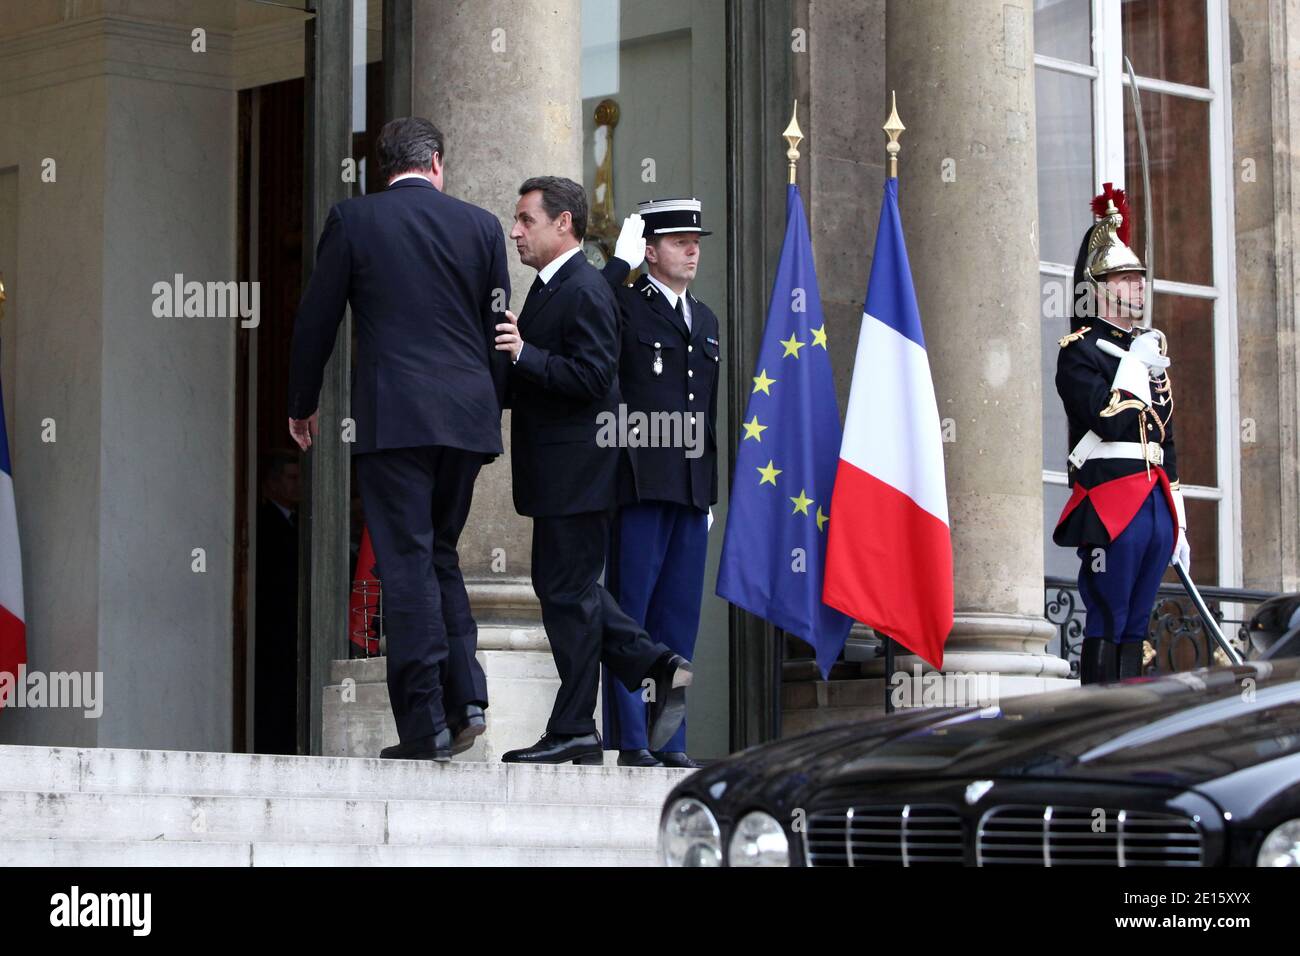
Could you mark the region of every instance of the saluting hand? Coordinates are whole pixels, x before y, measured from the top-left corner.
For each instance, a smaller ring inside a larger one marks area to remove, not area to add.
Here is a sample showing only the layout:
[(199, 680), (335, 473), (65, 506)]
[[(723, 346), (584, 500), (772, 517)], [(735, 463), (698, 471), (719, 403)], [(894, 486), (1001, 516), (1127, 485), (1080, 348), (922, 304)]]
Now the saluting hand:
[(644, 228), (644, 221), (639, 214), (634, 213), (625, 219), (615, 246), (614, 256), (627, 262), (631, 270), (639, 268), (644, 261), (647, 242), (643, 236)]
[(514, 313), (508, 310), (505, 313), (507, 321), (496, 325), (496, 350), (509, 352), (512, 362), (518, 360), (524, 342), (520, 336), (517, 324), (518, 320)]

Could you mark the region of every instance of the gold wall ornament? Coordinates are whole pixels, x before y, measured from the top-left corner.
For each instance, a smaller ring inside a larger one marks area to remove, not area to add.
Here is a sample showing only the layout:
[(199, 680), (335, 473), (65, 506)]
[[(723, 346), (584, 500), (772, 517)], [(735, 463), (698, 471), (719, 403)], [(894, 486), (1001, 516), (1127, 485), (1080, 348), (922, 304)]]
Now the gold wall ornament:
[[(620, 228), (615, 212), (613, 150), (614, 130), (620, 120), (620, 110), (616, 101), (607, 97), (596, 106), (593, 116), (596, 126), (594, 138), (596, 169), (590, 204), (589, 225), (584, 243), (586, 254), (590, 260), (602, 259), (606, 262), (612, 256)], [(603, 267), (604, 261), (592, 263)]]
[(896, 179), (898, 171), (897, 162), (900, 150), (899, 137), (906, 129), (898, 114), (896, 106), (896, 91), (891, 91), (891, 112), (886, 122), (882, 127), (889, 139), (886, 149), (890, 165), (889, 178)]
[(786, 154), (789, 166), (789, 184), (794, 185), (797, 181), (797, 164), (801, 154), (798, 148), (804, 137), (797, 123), (797, 98), (794, 103), (791, 121), (781, 135), (789, 145)]

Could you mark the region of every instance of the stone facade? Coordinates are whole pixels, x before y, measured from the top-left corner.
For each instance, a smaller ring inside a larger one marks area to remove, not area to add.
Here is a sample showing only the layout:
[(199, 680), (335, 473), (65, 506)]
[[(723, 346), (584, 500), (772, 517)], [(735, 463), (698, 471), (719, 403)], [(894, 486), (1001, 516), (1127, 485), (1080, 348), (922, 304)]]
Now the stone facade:
[[(303, 74), (303, 15), (252, 3), (29, 0), (0, 23), (0, 264), (11, 296), (0, 334), (4, 398), (15, 467), (32, 665), (49, 670), (102, 670), (113, 705), (97, 723), (63, 711), (3, 713), (0, 742), (230, 750), (234, 717), (235, 486), (233, 417), (237, 323), (153, 319), (148, 288), (176, 272), (204, 280), (233, 276), (237, 242), (236, 91)], [(902, 210), (942, 417), (953, 419), (957, 439), (945, 446), (955, 553), (957, 624), (947, 653), (950, 669), (997, 671), (1004, 690), (1043, 690), (1064, 680), (1065, 664), (1045, 650), (1053, 628), (1042, 618), (1041, 380), (1018, 343), (1038, 343), (1033, 6), (1028, 0), (763, 0), (776, 51), (791, 28), (807, 30), (808, 52), (764, 68), (789, 71), (806, 136), (801, 172), (830, 334), (841, 343), (856, 339), (884, 170), (882, 124), (893, 89), (906, 126), (900, 164)], [(1300, 375), (1294, 191), (1300, 164), (1300, 0), (1226, 0), (1225, 47), (1230, 58), (1234, 277), (1222, 281), (1235, 298), (1237, 423), (1253, 423), (1237, 460), (1243, 586), (1300, 588)], [(582, 178), (581, 0), (529, 0), (509, 4), (412, 4), (412, 110), (433, 117), (448, 136), (447, 190), (497, 212), (506, 229), (520, 181), (541, 171)], [(462, 553), (492, 678), (537, 680), (511, 717), (504, 690), (497, 710), (504, 727), (536, 720), (549, 658), (529, 580), (529, 523), (513, 512), (507, 455), (483, 471)], [(789, 730), (867, 712), (880, 693), (883, 669), (871, 664), (852, 687), (806, 682), (788, 688)], [(834, 372), (843, 407), (851, 372), (851, 349), (840, 349)], [(518, 312), (532, 276), (512, 258), (513, 307)], [(734, 148), (780, 160), (780, 143), (742, 142)], [(759, 315), (727, 315), (732, 329), (754, 334)], [(207, 53), (190, 50), (194, 25), (206, 25)], [(44, 159), (57, 160), (57, 183), (41, 182)], [(491, 49), (491, 30), (504, 24), (504, 53)], [(42, 440), (44, 419), (56, 421), (57, 442)], [(951, 183), (938, 176), (945, 159), (956, 165)], [(206, 571), (194, 571), (193, 549), (203, 548)], [(773, 260), (780, 229), (764, 232)], [(768, 197), (764, 215), (779, 214), (779, 198)]]

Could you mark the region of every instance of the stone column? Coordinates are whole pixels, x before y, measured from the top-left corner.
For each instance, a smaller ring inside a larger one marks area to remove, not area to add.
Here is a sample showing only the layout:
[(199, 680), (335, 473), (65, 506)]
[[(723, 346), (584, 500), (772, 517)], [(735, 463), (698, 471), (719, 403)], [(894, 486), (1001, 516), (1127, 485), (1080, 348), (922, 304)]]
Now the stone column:
[(1231, 111), (1234, 155), (1239, 168), (1249, 161), (1252, 178), (1239, 180), (1233, 192), (1238, 369), (1234, 369), (1240, 416), (1240, 527), (1242, 584), (1250, 589), (1293, 590), (1300, 588), (1300, 335), (1296, 335), (1300, 303), (1296, 249), (1300, 247), (1300, 217), (1295, 213), (1300, 172), (1300, 1), (1282, 0), (1260, 3), (1235, 0), (1229, 4), (1232, 42)]
[[(1043, 582), (1040, 342), (1032, 2), (1025, 0), (888, 0), (886, 12), (886, 88), (896, 91), (899, 112), (908, 129), (901, 138), (900, 181), (901, 210), (941, 418), (952, 420), (953, 439), (944, 445), (954, 555), (955, 623), (945, 654), (946, 671), (998, 671), (1002, 695), (1046, 689), (1068, 674), (1067, 662), (1045, 652), (1055, 628), (1043, 618)], [(910, 669), (913, 658), (900, 657), (899, 669)], [(883, 122), (889, 104), (881, 103), (878, 111)]]
[[(446, 193), (493, 211), (509, 231), (520, 184), (529, 176), (551, 174), (582, 181), (581, 50), (581, 0), (489, 0), (473, 3), (412, 3), (412, 113), (430, 119), (445, 135), (447, 164)], [(512, 498), (509, 453), (483, 469), (476, 486), (474, 505), (461, 541), (460, 557), (479, 628), (479, 656), (489, 677), (489, 730), (466, 758), (494, 759), (504, 750), (533, 743), (544, 727), (558, 684), (530, 580), (530, 522), (516, 514)], [(377, 720), (372, 708), (388, 706), (379, 668), (336, 664), (336, 680), (351, 669), (359, 685), (357, 702), (374, 701), (373, 706), (335, 709), (328, 691), (326, 707), (349, 720), (334, 723), (334, 744), (326, 743), (326, 753), (366, 753), (397, 738), (373, 734), (391, 725), (391, 715)], [(535, 272), (521, 265), (508, 238), (507, 255), (511, 265), (511, 309), (518, 315)], [(509, 412), (504, 421), (504, 440), (509, 448)]]
[[(482, 4), (413, 4), (413, 114), (429, 118), (446, 137), (446, 192), (496, 213), (508, 233), (520, 184), (531, 175), (554, 174), (582, 181), (582, 153), (580, 0), (493, 0)], [(509, 454), (484, 469), (476, 487), (474, 507), (462, 539), (461, 559), (477, 610), (488, 624), (540, 619), (529, 581), (530, 521), (515, 514), (511, 493)], [(535, 272), (522, 265), (507, 238), (512, 289), (511, 309), (519, 314)]]
[[(76, 672), (87, 691), (98, 684), (97, 707), (14, 707), (0, 715), (0, 744), (224, 751), (232, 748), (232, 592), (236, 578), (234, 529), (234, 396), (236, 337), (252, 334), (231, 316), (166, 314), (154, 290), (155, 283), (235, 281), (237, 96), (231, 82), (234, 13), (232, 4), (177, 4), (146, 0), (132, 5), (31, 4), (0, 16), (0, 250), (5, 279), (18, 294), (3, 323), (7, 407), (22, 556), (29, 670), (50, 676)], [(194, 27), (206, 29), (206, 53), (192, 51)]]

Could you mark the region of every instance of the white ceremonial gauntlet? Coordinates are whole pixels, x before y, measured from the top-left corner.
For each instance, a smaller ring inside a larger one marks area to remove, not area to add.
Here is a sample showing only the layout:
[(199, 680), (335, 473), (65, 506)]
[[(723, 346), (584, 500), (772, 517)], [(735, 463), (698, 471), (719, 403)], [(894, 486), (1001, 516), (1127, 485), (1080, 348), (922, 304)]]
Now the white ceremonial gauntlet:
[(1112, 388), (1129, 393), (1149, 407), (1152, 403), (1150, 387), (1151, 383), (1148, 367), (1140, 358), (1130, 353), (1125, 353), (1120, 359), (1120, 363), (1112, 383)]
[(1175, 507), (1175, 517), (1177, 526), (1175, 547), (1171, 560), (1171, 564), (1179, 564), (1190, 573), (1191, 552), (1186, 533), (1187, 524), (1184, 501), (1181, 489), (1173, 489), (1172, 493)]
[(640, 215), (635, 213), (625, 219), (615, 246), (614, 256), (628, 263), (632, 270), (637, 269), (645, 260), (646, 241), (643, 236), (644, 228), (644, 223)]

